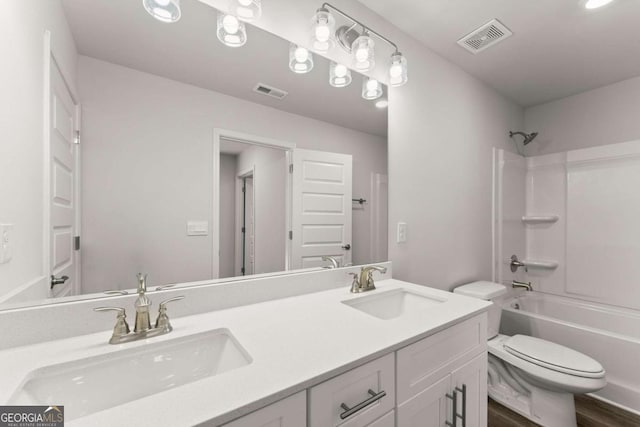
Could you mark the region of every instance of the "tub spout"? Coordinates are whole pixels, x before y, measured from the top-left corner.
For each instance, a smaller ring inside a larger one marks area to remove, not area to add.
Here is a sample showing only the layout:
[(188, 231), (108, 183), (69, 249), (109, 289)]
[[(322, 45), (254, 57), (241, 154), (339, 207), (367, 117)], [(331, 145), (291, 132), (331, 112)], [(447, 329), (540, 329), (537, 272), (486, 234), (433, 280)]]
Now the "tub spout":
[(531, 283), (532, 282), (522, 282), (515, 280), (513, 280), (512, 283), (512, 287), (515, 288), (523, 288), (527, 290), (528, 291), (533, 291), (533, 289)]

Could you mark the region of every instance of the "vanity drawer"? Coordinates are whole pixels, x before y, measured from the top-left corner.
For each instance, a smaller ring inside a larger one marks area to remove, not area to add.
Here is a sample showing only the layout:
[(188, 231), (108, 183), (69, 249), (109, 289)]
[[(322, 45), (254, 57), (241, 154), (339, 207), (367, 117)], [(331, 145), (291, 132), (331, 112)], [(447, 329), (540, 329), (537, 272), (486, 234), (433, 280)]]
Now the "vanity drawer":
[[(391, 353), (311, 388), (309, 392), (309, 415), (310, 427), (324, 427), (335, 426), (356, 427), (367, 426), (394, 408), (395, 402), (394, 354)], [(349, 409), (344, 409), (343, 404)]]
[(395, 427), (395, 411), (391, 411), (379, 419), (371, 423), (372, 424), (367, 425), (367, 427)]
[(486, 349), (487, 324), (486, 313), (482, 314), (462, 322), (397, 351), (397, 402), (401, 404), (430, 386), (449, 372), (456, 366), (465, 363)]
[(306, 425), (306, 391), (302, 391), (298, 393), (244, 416), (224, 425), (223, 427), (271, 427), (275, 426), (282, 427), (300, 427)]

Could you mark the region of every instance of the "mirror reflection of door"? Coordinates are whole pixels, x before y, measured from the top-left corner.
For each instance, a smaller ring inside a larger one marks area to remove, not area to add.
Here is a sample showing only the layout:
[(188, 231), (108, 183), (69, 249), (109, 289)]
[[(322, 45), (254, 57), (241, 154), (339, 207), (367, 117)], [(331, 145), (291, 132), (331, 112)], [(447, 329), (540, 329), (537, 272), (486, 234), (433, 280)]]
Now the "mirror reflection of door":
[(220, 213), (219, 270), (219, 278), (283, 271), (287, 268), (287, 222), (288, 168), (287, 150), (222, 138), (220, 142), (220, 192), (219, 209)]

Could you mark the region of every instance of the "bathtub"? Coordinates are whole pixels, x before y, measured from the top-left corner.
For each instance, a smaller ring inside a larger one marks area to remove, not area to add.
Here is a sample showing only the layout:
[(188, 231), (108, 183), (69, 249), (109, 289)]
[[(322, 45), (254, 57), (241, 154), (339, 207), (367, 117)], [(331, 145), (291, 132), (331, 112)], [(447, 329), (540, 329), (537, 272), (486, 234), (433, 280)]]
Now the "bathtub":
[(500, 331), (506, 335), (523, 334), (534, 336), (567, 346), (590, 356), (600, 362), (606, 370), (608, 386), (592, 395), (613, 404), (640, 415), (640, 312), (627, 309), (536, 292), (527, 292), (519, 296), (506, 300), (503, 306)]

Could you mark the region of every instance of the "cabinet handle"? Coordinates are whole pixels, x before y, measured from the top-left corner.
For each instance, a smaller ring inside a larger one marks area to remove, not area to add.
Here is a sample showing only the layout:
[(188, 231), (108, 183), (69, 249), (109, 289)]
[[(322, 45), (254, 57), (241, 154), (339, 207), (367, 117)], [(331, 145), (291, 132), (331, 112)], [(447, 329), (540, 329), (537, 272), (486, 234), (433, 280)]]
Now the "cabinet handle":
[(462, 423), (462, 427), (466, 427), (466, 393), (467, 389), (466, 384), (462, 384), (462, 388), (456, 387), (458, 386), (455, 387), (456, 391), (458, 391), (462, 393), (462, 415), (458, 414), (454, 409), (454, 412), (455, 416), (461, 418)]
[(450, 427), (456, 427), (457, 423), (457, 391), (453, 391), (453, 393), (451, 394), (447, 393), (445, 397), (452, 400), (452, 413), (453, 417), (451, 422), (447, 420), (445, 424)]
[(339, 406), (346, 411), (340, 414), (340, 419), (345, 419), (359, 411), (381, 399), (386, 396), (386, 391), (380, 391), (379, 393), (375, 393), (373, 390), (369, 389), (368, 392), (370, 397), (362, 402), (351, 408), (344, 403)]

